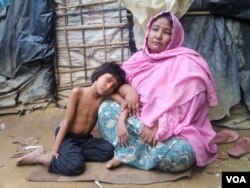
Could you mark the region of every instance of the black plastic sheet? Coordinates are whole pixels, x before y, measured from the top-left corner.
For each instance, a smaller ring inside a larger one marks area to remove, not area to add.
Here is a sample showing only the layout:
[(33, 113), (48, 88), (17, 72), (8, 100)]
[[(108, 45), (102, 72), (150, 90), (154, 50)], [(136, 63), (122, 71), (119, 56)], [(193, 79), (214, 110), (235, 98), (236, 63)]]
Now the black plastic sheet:
[(194, 0), (194, 1), (191, 7), (190, 6), (190, 11), (208, 11), (213, 14), (215, 15), (227, 17), (231, 17), (248, 20), (250, 21), (250, 0)]
[(53, 25), (53, 6), (52, 1), (46, 0), (48, 1), (40, 0), (33, 1), (23, 0), (24, 1), (13, 0), (11, 2), (5, 19), (0, 20), (0, 65), (0, 74), (10, 78), (15, 78), (15, 77), (22, 65), (28, 66), (34, 63), (41, 67), (41, 62), (46, 63), (52, 58), (49, 57), (53, 56), (54, 50), (54, 45), (53, 36), (54, 38), (52, 23)]
[[(54, 37), (54, 2), (51, 0), (38, 0), (34, 1), (24, 0), (21, 1), (17, 0), (11, 0), (5, 16), (0, 17), (0, 97), (4, 99), (0, 103), (0, 107), (8, 106), (8, 100), (13, 100), (12, 98), (8, 99), (5, 95), (12, 93), (17, 93), (15, 100), (16, 104), (21, 102), (18, 97), (22, 95), (31, 96), (26, 98), (25, 103), (32, 102), (39, 99), (54, 96), (55, 92), (55, 77), (53, 61), (54, 55), (54, 48), (55, 44)], [(28, 88), (28, 84), (32, 81), (33, 84), (32, 89)], [(44, 75), (42, 79), (37, 79)]]

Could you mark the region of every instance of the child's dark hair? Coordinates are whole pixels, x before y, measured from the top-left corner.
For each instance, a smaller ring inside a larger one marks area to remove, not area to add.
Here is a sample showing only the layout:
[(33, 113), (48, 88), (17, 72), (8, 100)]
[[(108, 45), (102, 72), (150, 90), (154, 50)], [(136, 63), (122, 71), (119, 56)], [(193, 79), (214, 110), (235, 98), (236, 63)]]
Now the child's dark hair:
[(106, 73), (109, 73), (115, 77), (116, 77), (119, 83), (119, 85), (121, 85), (125, 83), (125, 78), (126, 74), (124, 70), (122, 69), (121, 69), (120, 65), (119, 65), (114, 62), (108, 62), (106, 63), (105, 63), (98, 67), (92, 74), (91, 79), (92, 83), (96, 81), (98, 78), (100, 76)]

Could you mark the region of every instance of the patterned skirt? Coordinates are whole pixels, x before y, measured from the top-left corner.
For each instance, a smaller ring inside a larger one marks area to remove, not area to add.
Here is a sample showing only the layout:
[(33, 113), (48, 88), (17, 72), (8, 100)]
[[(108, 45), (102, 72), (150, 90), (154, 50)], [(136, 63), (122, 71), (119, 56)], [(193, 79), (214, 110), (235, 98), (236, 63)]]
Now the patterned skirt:
[(167, 140), (163, 142), (158, 142), (156, 147), (152, 147), (144, 142), (140, 135), (142, 129), (144, 125), (137, 117), (133, 116), (127, 118), (127, 127), (129, 135), (129, 144), (125, 147), (119, 145), (118, 143), (117, 130), (118, 120), (120, 112), (120, 105), (113, 101), (109, 100), (105, 100), (101, 105), (99, 109), (98, 116), (98, 122), (100, 133), (102, 137), (113, 145), (115, 149), (114, 156), (117, 160), (121, 161), (126, 164), (144, 170), (149, 170), (155, 168), (167, 172), (178, 172), (186, 170), (190, 168), (194, 164), (195, 160), (195, 155), (191, 145), (184, 139), (173, 136)]

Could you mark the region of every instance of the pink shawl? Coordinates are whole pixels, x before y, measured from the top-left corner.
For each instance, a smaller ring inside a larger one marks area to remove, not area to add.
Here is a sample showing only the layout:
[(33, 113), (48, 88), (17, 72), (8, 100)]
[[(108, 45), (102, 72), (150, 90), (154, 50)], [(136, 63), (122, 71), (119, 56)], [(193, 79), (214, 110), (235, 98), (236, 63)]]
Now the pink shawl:
[(159, 118), (163, 113), (175, 108), (184, 104), (202, 91), (206, 91), (209, 104), (211, 106), (217, 105), (217, 100), (214, 82), (207, 64), (199, 54), (193, 50), (187, 48), (181, 47), (184, 39), (184, 32), (181, 24), (177, 18), (172, 14), (173, 26), (171, 41), (166, 50), (157, 54), (156, 53), (150, 54), (147, 45), (147, 37), (152, 21), (162, 13), (160, 13), (151, 19), (147, 27), (144, 41), (143, 50), (136, 53), (125, 62), (123, 63), (122, 67), (126, 72), (127, 76), (127, 80), (139, 93), (141, 102), (143, 105), (141, 111), (141, 119), (145, 125), (151, 127)]
[(159, 14), (150, 20), (146, 30), (143, 49), (136, 53), (123, 63), (122, 68), (126, 71), (128, 83), (137, 90), (140, 96), (140, 101), (142, 105), (140, 119), (146, 126), (151, 127), (158, 123), (158, 130), (155, 137), (160, 141), (164, 141), (173, 135), (186, 139), (192, 146), (196, 155), (196, 164), (199, 166), (204, 166), (216, 159), (217, 153), (217, 148), (215, 144), (211, 144), (211, 141), (215, 135), (208, 116), (208, 107), (218, 105), (214, 81), (210, 72), (207, 64), (203, 58), (195, 51), (187, 48), (181, 47), (184, 39), (184, 31), (178, 19), (172, 13), (173, 27), (171, 41), (164, 52), (158, 53), (149, 53), (147, 45), (147, 37), (152, 21), (161, 14)]

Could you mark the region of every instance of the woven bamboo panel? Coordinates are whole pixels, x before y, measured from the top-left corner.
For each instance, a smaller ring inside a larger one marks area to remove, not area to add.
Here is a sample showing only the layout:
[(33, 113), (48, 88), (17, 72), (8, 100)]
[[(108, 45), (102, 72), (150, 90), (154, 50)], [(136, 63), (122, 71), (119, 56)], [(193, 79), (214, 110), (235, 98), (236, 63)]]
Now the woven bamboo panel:
[(57, 104), (60, 106), (65, 106), (71, 89), (78, 86), (86, 86), (91, 84), (90, 79), (93, 70), (105, 62), (114, 61), (120, 64), (130, 56), (129, 45), (129, 32), (127, 16), (127, 10), (116, 0), (108, 0), (104, 1), (98, 0), (56, 0), (56, 50), (55, 63), (57, 86)]

